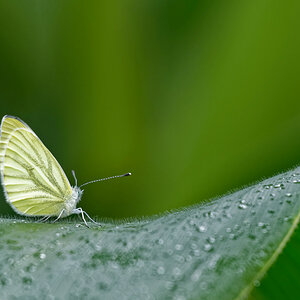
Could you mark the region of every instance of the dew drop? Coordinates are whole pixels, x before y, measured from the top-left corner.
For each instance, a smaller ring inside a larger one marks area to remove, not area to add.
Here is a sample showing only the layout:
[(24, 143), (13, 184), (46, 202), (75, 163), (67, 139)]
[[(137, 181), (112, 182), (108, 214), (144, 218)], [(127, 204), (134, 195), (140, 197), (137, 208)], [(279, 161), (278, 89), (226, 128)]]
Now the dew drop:
[(212, 244), (214, 243), (216, 239), (213, 237), (209, 237), (208, 240), (209, 243)]
[(42, 260), (46, 258), (46, 254), (45, 253), (41, 253), (40, 255), (40, 259), (42, 259)]
[(199, 269), (198, 269), (196, 270), (195, 270), (191, 276), (191, 278), (194, 282), (198, 281), (202, 273), (203, 272)]
[(232, 233), (229, 235), (230, 240), (231, 239), (232, 240), (236, 239), (236, 235)]
[(171, 281), (167, 281), (165, 285), (166, 289), (171, 290), (173, 289), (175, 283)]
[(202, 290), (206, 290), (207, 288), (207, 283), (206, 282), (202, 282), (200, 285), (200, 287)]
[(177, 262), (182, 263), (184, 262), (184, 257), (179, 255), (175, 255), (177, 256), (174, 256), (174, 258)]
[(205, 225), (200, 225), (199, 227), (199, 231), (202, 232), (206, 232), (207, 230), (207, 229)]
[(165, 270), (163, 266), (160, 266), (157, 268), (157, 272), (159, 275), (163, 275), (165, 272)]
[(210, 244), (205, 244), (204, 249), (204, 250), (208, 252), (213, 250), (213, 246)]
[(195, 250), (196, 248), (197, 250), (197, 244), (193, 243), (191, 245), (191, 249)]
[(173, 272), (172, 272), (175, 278), (177, 278), (181, 276), (181, 270), (177, 267), (176, 266), (173, 270)]
[(259, 280), (255, 280), (253, 284), (254, 284), (255, 287), (259, 287), (260, 285), (260, 281)]
[(291, 197), (293, 195), (290, 193), (286, 193), (286, 195), (285, 193), (286, 197)]
[(194, 224), (195, 226), (195, 222), (192, 218), (192, 220), (190, 220), (189, 224), (193, 226)]
[(30, 285), (32, 284), (32, 278), (30, 277), (26, 277), (28, 276), (22, 278), (22, 280), (23, 284)]
[(248, 206), (244, 204), (240, 204), (239, 203), (238, 208), (242, 209), (246, 209), (247, 207)]
[(164, 240), (160, 238), (158, 241), (158, 243), (159, 245), (163, 245), (164, 244)]
[(180, 244), (176, 244), (175, 247), (175, 248), (177, 251), (181, 251), (183, 248), (184, 247)]

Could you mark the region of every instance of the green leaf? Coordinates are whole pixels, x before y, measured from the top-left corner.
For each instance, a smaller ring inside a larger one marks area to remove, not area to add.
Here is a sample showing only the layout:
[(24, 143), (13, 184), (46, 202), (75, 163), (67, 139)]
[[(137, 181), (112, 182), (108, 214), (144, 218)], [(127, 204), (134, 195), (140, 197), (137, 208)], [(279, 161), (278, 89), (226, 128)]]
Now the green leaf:
[(241, 190), (203, 204), (149, 219), (124, 222), (117, 224), (104, 222), (102, 227), (87, 228), (78, 222), (63, 220), (54, 224), (43, 224), (17, 219), (0, 219), (0, 269), (0, 289), (2, 299), (100, 299), (167, 299), (242, 299), (248, 297), (254, 287), (259, 285), (261, 280), (283, 250), (296, 228), (300, 217), (300, 167)]

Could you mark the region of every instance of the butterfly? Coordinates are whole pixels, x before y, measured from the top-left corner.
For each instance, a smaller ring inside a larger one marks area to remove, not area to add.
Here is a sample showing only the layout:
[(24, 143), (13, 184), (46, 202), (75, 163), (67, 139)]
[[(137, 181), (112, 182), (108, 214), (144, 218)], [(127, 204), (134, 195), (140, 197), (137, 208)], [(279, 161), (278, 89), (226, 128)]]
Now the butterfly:
[(80, 207), (76, 207), (83, 194), (82, 186), (92, 183), (109, 179), (131, 175), (131, 173), (90, 181), (78, 187), (75, 172), (72, 171), (75, 181), (75, 187), (71, 186), (68, 179), (59, 163), (34, 132), (27, 124), (17, 117), (7, 115), (2, 118), (0, 136), (0, 169), (2, 185), (4, 190), (6, 200), (17, 213), (26, 216), (38, 216), (43, 217), (42, 221), (48, 220), (51, 217), (56, 217), (55, 221), (61, 218), (74, 214), (80, 214), (86, 226), (88, 226), (85, 216), (94, 223), (98, 224)]

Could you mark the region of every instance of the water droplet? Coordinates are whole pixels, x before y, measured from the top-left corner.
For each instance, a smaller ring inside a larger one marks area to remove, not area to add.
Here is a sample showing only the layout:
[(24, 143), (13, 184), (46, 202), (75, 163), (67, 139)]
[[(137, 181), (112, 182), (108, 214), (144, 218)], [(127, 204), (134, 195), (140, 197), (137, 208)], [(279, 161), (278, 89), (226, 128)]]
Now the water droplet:
[(36, 270), (36, 266), (32, 263), (31, 263), (25, 267), (25, 271), (28, 272), (34, 272)]
[(240, 225), (239, 224), (235, 224), (234, 226), (234, 230), (238, 230), (240, 227)]
[(171, 281), (167, 281), (165, 285), (166, 289), (171, 290), (172, 290), (175, 284), (175, 283)]
[(255, 287), (259, 287), (260, 285), (260, 281), (259, 280), (255, 280), (253, 284), (254, 284)]
[(203, 282), (200, 284), (200, 288), (203, 290), (207, 289), (207, 283), (206, 282)]
[(264, 250), (260, 250), (259, 255), (259, 257), (264, 258), (267, 254)]
[(180, 255), (175, 255), (174, 258), (177, 262), (182, 263), (185, 261), (184, 257)]
[(226, 232), (229, 233), (232, 231), (230, 227), (228, 227), (227, 229), (226, 227)]
[(32, 278), (30, 277), (26, 277), (28, 276), (22, 278), (22, 282), (27, 285), (33, 284), (32, 283)]
[(285, 193), (286, 197), (291, 197), (293, 195), (290, 193), (286, 193), (286, 195)]
[(240, 204), (239, 203), (238, 208), (242, 209), (246, 209), (247, 207), (248, 206), (244, 204)]
[(196, 272), (195, 270), (191, 276), (191, 278), (194, 282), (198, 281), (201, 275), (201, 270), (196, 270)]
[(200, 225), (199, 227), (199, 231), (202, 232), (206, 232), (207, 230), (207, 229), (205, 225)]
[(265, 184), (267, 185), (263, 185), (263, 188), (268, 189), (269, 189), (274, 185), (270, 184)]
[(40, 259), (45, 259), (46, 258), (46, 254), (45, 253), (41, 253), (40, 255)]
[(163, 266), (160, 266), (157, 268), (157, 272), (159, 275), (163, 275), (165, 272), (165, 270)]
[(213, 244), (215, 242), (215, 238), (214, 237), (210, 237), (207, 239), (210, 244)]
[(142, 260), (138, 260), (137, 265), (136, 263), (137, 267), (142, 268), (143, 268), (145, 264)]
[(183, 248), (184, 247), (180, 244), (176, 244), (175, 247), (175, 248), (177, 251), (181, 251)]
[(204, 249), (204, 250), (208, 252), (213, 250), (213, 246), (210, 244), (205, 244)]
[(164, 240), (160, 238), (158, 241), (158, 243), (159, 245), (163, 245), (164, 244)]
[(195, 222), (195, 220), (191, 219), (193, 220), (190, 220), (189, 224), (193, 226), (193, 225), (197, 224)]
[(197, 249), (197, 244), (193, 243), (191, 245), (191, 249)]
[(200, 250), (199, 249), (195, 249), (193, 252), (194, 256), (200, 256)]
[(177, 267), (176, 266), (173, 270), (172, 274), (173, 274), (176, 279), (178, 279), (181, 275), (181, 270)]
[(232, 233), (229, 235), (229, 238), (233, 240), (236, 239), (236, 235)]

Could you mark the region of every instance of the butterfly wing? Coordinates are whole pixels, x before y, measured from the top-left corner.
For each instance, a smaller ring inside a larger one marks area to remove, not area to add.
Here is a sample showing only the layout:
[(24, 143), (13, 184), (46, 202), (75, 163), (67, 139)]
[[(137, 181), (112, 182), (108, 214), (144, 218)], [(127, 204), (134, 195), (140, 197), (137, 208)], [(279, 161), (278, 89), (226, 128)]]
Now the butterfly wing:
[(71, 197), (72, 193), (70, 184), (64, 172), (59, 164), (51, 153), (31, 129), (31, 128), (18, 118), (10, 116), (5, 116), (2, 121), (1, 127), (0, 148), (0, 169), (2, 180), (2, 184), (4, 189), (7, 202), (20, 214), (31, 216), (58, 216), (64, 207), (65, 201)]

